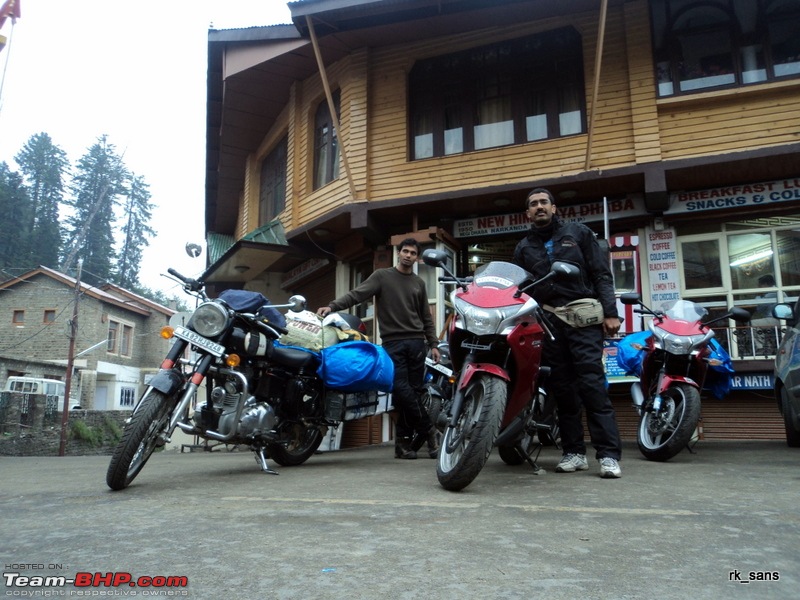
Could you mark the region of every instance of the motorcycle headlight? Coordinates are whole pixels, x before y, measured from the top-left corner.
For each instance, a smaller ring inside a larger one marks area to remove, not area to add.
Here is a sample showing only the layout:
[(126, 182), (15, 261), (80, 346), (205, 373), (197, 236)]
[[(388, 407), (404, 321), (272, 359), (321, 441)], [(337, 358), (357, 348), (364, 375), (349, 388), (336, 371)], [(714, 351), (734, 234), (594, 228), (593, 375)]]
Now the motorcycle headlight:
[(205, 337), (209, 338), (213, 338), (219, 335), (226, 329), (228, 322), (228, 314), (224, 307), (217, 303), (213, 302), (207, 302), (202, 304), (196, 309), (191, 318), (188, 325), (192, 330)]
[(504, 307), (494, 307), (487, 309), (474, 306), (459, 298), (455, 298), (455, 308), (464, 317), (464, 325), (467, 330), (477, 335), (488, 335), (497, 333), (502, 322), (519, 311), (519, 305), (515, 305)]
[(699, 344), (705, 340), (706, 335), (702, 334), (688, 336), (684, 335), (677, 335), (660, 331), (656, 331), (657, 345), (666, 352), (677, 355), (688, 354)]

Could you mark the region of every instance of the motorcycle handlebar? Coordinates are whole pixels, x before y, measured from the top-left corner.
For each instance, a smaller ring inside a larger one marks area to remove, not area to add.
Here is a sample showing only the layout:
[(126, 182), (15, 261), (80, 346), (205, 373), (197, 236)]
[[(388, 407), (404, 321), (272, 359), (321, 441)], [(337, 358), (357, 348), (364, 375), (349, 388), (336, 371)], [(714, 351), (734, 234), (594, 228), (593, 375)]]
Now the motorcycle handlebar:
[(179, 280), (183, 283), (185, 288), (189, 291), (196, 292), (200, 291), (204, 286), (204, 282), (186, 277), (182, 275), (173, 268), (168, 268), (167, 272), (174, 277)]

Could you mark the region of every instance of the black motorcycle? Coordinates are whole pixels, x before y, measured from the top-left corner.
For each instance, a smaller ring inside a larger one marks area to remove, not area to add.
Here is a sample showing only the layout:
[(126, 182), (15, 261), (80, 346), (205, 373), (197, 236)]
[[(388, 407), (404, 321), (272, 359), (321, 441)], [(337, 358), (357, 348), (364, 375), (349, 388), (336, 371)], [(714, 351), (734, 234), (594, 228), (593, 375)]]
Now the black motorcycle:
[[(183, 282), (185, 291), (196, 296), (200, 302), (185, 326), (165, 327), (160, 334), (174, 341), (158, 373), (153, 377), (125, 425), (122, 438), (114, 452), (106, 476), (107, 485), (114, 490), (125, 489), (140, 472), (154, 451), (168, 443), (176, 428), (205, 440), (249, 446), (264, 473), (276, 474), (267, 462), (267, 457), (282, 466), (302, 465), (318, 449), (329, 427), (341, 422), (375, 414), (378, 405), (377, 392), (348, 393), (328, 388), (317, 374), (321, 358), (319, 353), (280, 344), (279, 339), (288, 332), (279, 308), (299, 312), (305, 310), (306, 302), (302, 296), (292, 296), (285, 305), (272, 305), (259, 293), (237, 290), (210, 300), (205, 293), (203, 281), (185, 278), (170, 268), (169, 273)], [(198, 390), (205, 383), (205, 399), (194, 405)]]

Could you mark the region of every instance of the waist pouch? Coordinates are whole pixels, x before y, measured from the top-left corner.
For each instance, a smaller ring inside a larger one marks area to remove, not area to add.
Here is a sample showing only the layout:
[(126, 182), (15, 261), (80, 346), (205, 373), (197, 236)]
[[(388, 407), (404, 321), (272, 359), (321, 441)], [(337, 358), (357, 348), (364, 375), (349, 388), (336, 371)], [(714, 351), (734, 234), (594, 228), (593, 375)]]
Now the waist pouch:
[(571, 302), (561, 307), (554, 307), (547, 305), (543, 305), (544, 309), (553, 314), (558, 318), (573, 327), (578, 328), (595, 325), (601, 325), (604, 319), (604, 315), (602, 305), (599, 300), (591, 298), (583, 298)]

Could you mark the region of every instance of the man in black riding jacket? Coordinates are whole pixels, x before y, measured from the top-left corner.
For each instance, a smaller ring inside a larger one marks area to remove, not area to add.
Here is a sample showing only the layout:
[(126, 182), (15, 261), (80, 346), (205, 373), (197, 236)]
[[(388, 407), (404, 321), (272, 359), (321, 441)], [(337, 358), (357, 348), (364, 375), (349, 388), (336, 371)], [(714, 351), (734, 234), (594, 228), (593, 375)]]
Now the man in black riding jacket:
[(526, 197), (526, 213), (532, 224), (530, 231), (516, 246), (513, 261), (539, 279), (549, 272), (554, 261), (566, 261), (580, 268), (581, 277), (576, 280), (547, 281), (531, 292), (539, 305), (557, 308), (579, 299), (594, 298), (602, 304), (603, 322), (578, 328), (557, 318), (547, 319), (554, 327), (555, 341), (545, 338), (542, 362), (552, 369), (545, 387), (557, 400), (563, 456), (555, 470), (562, 473), (588, 469), (581, 410), (586, 410), (590, 438), (600, 465), (600, 476), (604, 478), (620, 478), (621, 443), (614, 410), (608, 396), (602, 357), (604, 336), (614, 336), (622, 325), (617, 312), (613, 281), (608, 259), (591, 230), (583, 224), (564, 221), (557, 216), (553, 195), (547, 189), (535, 188)]

